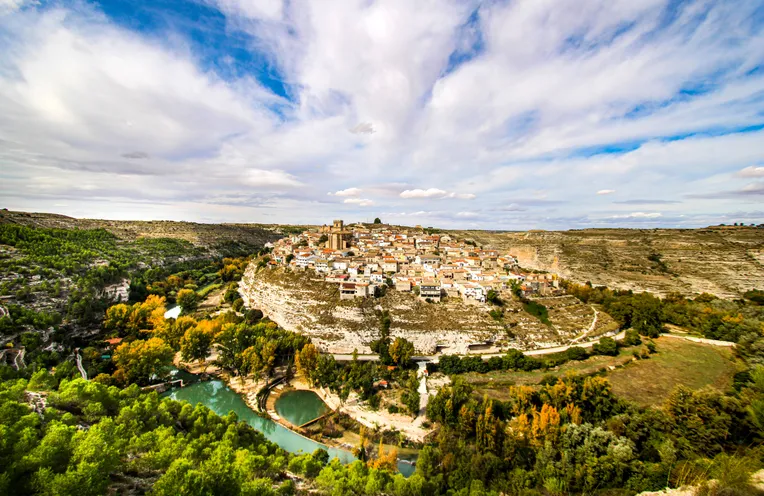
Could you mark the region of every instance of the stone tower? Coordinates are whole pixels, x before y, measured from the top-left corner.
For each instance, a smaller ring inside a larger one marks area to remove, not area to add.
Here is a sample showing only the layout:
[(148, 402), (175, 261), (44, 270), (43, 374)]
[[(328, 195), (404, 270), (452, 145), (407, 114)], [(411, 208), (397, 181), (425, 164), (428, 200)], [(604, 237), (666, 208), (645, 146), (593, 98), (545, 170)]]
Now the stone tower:
[(352, 236), (351, 232), (345, 230), (343, 220), (334, 220), (329, 233), (329, 248), (332, 250), (344, 250), (350, 248), (350, 241)]

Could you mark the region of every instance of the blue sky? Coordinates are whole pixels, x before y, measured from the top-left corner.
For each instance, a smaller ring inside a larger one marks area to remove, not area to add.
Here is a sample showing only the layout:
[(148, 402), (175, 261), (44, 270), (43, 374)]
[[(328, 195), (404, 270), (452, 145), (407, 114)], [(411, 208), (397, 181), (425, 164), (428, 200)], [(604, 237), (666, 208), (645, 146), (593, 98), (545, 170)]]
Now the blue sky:
[(692, 227), (720, 223), (764, 221), (764, 0), (715, 1), (645, 0), (372, 1), (184, 0), (73, 2), (0, 0), (0, 197), (3, 207), (87, 217), (189, 220), (207, 222), (323, 223), (336, 218), (464, 228), (509, 229), (561, 229), (591, 227)]

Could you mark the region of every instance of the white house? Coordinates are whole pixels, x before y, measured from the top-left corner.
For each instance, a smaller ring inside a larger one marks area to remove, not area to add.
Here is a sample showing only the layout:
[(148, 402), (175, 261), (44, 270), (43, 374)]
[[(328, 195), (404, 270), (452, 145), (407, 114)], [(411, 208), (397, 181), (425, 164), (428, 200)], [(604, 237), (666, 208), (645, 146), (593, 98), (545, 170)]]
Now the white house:
[(314, 262), (314, 267), (317, 272), (324, 273), (329, 272), (329, 262), (325, 259), (315, 259)]

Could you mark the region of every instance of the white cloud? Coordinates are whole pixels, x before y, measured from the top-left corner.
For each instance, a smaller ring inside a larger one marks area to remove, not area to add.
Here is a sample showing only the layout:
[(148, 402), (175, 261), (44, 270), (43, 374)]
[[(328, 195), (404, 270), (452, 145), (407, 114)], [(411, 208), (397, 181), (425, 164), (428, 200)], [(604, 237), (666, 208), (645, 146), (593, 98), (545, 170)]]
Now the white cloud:
[(250, 169), (245, 176), (245, 181), (249, 186), (262, 187), (285, 187), (290, 188), (302, 186), (302, 184), (293, 176), (283, 171), (275, 170), (272, 171), (256, 169)]
[(362, 189), (353, 187), (337, 191), (333, 193), (327, 193), (331, 196), (350, 197), (354, 197), (358, 196), (362, 193)]
[(374, 128), (372, 124), (367, 122), (363, 122), (365, 123), (360, 123), (353, 127), (350, 132), (354, 134), (372, 134), (375, 132)]
[(8, 14), (16, 11), (22, 8), (25, 4), (36, 3), (36, 2), (29, 0), (0, 0), (0, 15), (4, 14)]
[[(659, 200), (663, 212), (617, 213), (623, 221), (642, 219), (667, 224), (686, 215), (687, 222), (711, 222), (759, 199), (757, 185), (742, 189), (741, 178), (764, 178), (764, 131), (750, 131), (762, 123), (764, 75), (753, 70), (761, 64), (764, 34), (755, 22), (756, 2), (585, 0), (571, 4), (549, 1), (480, 2), (469, 0), (284, 2), (280, 0), (203, 0), (222, 9), (228, 24), (218, 35), (266, 62), (268, 75), (284, 81), (290, 98), (284, 99), (256, 81), (261, 73), (223, 74), (207, 47), (203, 53), (171, 21), (162, 33), (130, 30), (98, 10), (98, 3), (70, 2), (30, 5), (19, 0), (0, 0), (0, 39), (0, 197), (8, 207), (63, 211), (75, 215), (124, 216), (125, 205), (141, 205), (140, 215), (227, 221), (259, 219), (319, 223), (373, 204), (392, 211), (414, 203), (423, 210), (406, 215), (446, 227), (475, 222), (489, 228), (585, 226), (613, 214), (612, 207), (591, 193), (618, 190), (618, 198)], [(454, 68), (448, 65), (456, 49), (468, 59), (476, 38), (483, 39), (481, 53)], [(441, 199), (473, 200), (467, 213), (463, 203)], [(547, 191), (543, 199), (535, 193), (541, 186)]]
[(472, 199), (476, 198), (476, 195), (468, 193), (462, 193), (450, 192), (436, 188), (430, 188), (428, 189), (415, 189), (402, 191), (399, 196), (406, 199), (440, 199), (445, 198), (468, 199)]
[(604, 189), (597, 191), (597, 195), (608, 195), (612, 194), (616, 192), (616, 190), (612, 189)]
[(348, 204), (353, 204), (364, 207), (374, 205), (373, 201), (369, 199), (353, 198), (348, 198), (343, 201), (343, 203)]
[(737, 172), (737, 175), (742, 177), (753, 178), (764, 177), (764, 166), (749, 166)]

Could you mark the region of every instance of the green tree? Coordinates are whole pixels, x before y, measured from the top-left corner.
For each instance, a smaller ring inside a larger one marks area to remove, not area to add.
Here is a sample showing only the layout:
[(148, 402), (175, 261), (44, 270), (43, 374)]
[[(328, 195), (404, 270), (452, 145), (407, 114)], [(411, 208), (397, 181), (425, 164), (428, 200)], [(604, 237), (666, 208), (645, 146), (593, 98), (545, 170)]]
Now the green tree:
[(588, 353), (584, 348), (576, 346), (571, 346), (566, 352), (568, 359), (573, 360), (586, 360), (588, 357)]
[(634, 346), (638, 345), (642, 343), (639, 333), (634, 329), (630, 329), (625, 332), (624, 342), (625, 346)]
[(194, 311), (197, 309), (199, 302), (199, 296), (194, 290), (190, 289), (181, 289), (176, 296), (176, 300), (179, 306), (180, 305), (184, 312), (189, 313)]
[(594, 344), (592, 348), (594, 354), (605, 355), (614, 356), (618, 355), (618, 350), (616, 341), (612, 338), (608, 337), (600, 338), (599, 343)]
[(216, 323), (209, 321), (201, 321), (195, 326), (188, 329), (184, 335), (180, 342), (180, 348), (182, 359), (185, 361), (197, 360), (201, 364), (210, 354), (212, 345), (215, 339)]
[(415, 373), (411, 373), (405, 384), (405, 390), (400, 398), (407, 408), (412, 417), (416, 417), (419, 413), (420, 407), (420, 394), (418, 390), (419, 386), (419, 381)]
[(401, 337), (397, 337), (390, 346), (389, 349), (389, 354), (395, 364), (404, 367), (410, 363), (410, 360), (415, 351), (413, 343)]
[(311, 343), (307, 343), (295, 356), (295, 361), (298, 371), (305, 377), (306, 377), (311, 385), (316, 385), (318, 361), (320, 355), (317, 348)]
[(381, 224), (382, 222), (380, 218), (378, 217), (376, 218), (375, 218), (373, 223), (376, 224)]

